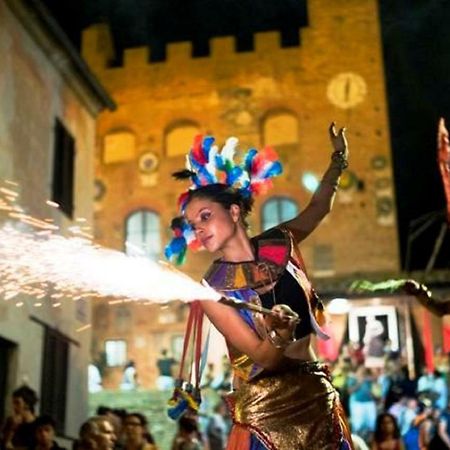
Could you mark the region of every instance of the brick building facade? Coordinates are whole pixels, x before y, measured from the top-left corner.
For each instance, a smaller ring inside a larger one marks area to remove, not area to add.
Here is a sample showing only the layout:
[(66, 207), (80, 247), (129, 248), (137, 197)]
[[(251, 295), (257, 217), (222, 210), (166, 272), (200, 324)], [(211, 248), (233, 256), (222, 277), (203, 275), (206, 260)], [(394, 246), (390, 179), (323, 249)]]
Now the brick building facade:
[[(164, 245), (170, 238), (169, 222), (176, 213), (176, 200), (184, 185), (170, 179), (171, 172), (184, 166), (184, 156), (195, 133), (212, 133), (221, 145), (230, 134), (239, 137), (242, 149), (270, 144), (278, 150), (285, 169), (268, 196), (257, 200), (250, 223), (252, 235), (258, 233), (266, 223), (283, 219), (285, 210), (304, 208), (310, 197), (307, 180), (318, 180), (328, 164), (331, 148), (326, 130), (332, 120), (347, 127), (351, 153), (349, 170), (345, 176), (332, 213), (301, 247), (312, 277), (317, 278), (347, 276), (357, 273), (396, 272), (399, 268), (398, 245), (384, 74), (377, 4), (375, 0), (340, 2), (310, 0), (308, 4), (309, 26), (300, 29), (300, 46), (282, 48), (278, 32), (255, 33), (253, 51), (237, 53), (233, 36), (211, 39), (209, 56), (192, 58), (190, 42), (168, 44), (166, 61), (149, 63), (151, 48), (125, 49), (122, 66), (110, 67), (115, 54), (107, 25), (95, 25), (84, 31), (82, 52), (86, 61), (117, 102), (117, 111), (103, 113), (99, 118), (97, 132), (95, 223), (97, 241), (104, 246), (126, 250), (125, 241), (138, 246), (147, 243), (146, 252), (153, 258), (161, 257)], [(166, 347), (176, 352), (184, 329), (183, 308), (178, 305), (164, 308), (123, 304), (108, 309), (99, 302), (94, 309), (94, 348), (98, 355), (104, 351), (105, 340), (126, 341), (126, 359), (136, 360), (143, 385), (152, 385), (156, 375), (154, 362), (161, 348)], [(189, 256), (184, 270), (197, 280), (201, 277), (211, 257), (201, 253)], [(110, 367), (105, 385), (118, 385), (121, 368)]]

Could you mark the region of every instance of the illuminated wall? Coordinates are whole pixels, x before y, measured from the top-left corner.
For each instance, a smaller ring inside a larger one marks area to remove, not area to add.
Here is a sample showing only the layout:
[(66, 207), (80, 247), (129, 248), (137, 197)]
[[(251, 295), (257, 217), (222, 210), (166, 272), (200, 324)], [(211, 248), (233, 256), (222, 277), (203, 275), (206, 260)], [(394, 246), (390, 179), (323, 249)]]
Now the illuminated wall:
[[(192, 58), (190, 43), (177, 43), (168, 45), (166, 62), (149, 63), (150, 48), (125, 49), (122, 67), (110, 67), (114, 52), (108, 28), (104, 25), (95, 25), (84, 31), (83, 56), (117, 101), (118, 111), (101, 115), (97, 131), (98, 141), (96, 163), (97, 190), (95, 219), (97, 240), (103, 245), (124, 249), (126, 218), (136, 210), (147, 210), (160, 215), (160, 239), (164, 244), (170, 237), (167, 225), (176, 213), (176, 199), (183, 185), (170, 179), (170, 173), (184, 166), (184, 155), (195, 132), (213, 133), (221, 144), (230, 135), (238, 136), (244, 149), (250, 146), (272, 145), (278, 150), (286, 170), (269, 195), (294, 201), (300, 210), (306, 206), (311, 194), (302, 184), (302, 177), (307, 171), (319, 178), (327, 166), (331, 151), (326, 129), (332, 120), (347, 127), (351, 153), (349, 170), (344, 179), (333, 211), (321, 226), (301, 247), (311, 274), (316, 277), (331, 277), (361, 272), (394, 271), (398, 270), (398, 251), (389, 134), (377, 2), (354, 0), (346, 3), (311, 0), (308, 4), (309, 26), (300, 30), (300, 47), (280, 48), (280, 35), (276, 32), (254, 34), (254, 51), (236, 53), (232, 37), (215, 38), (210, 41), (211, 52), (209, 57)], [(200, 278), (210, 259), (206, 254), (191, 255), (185, 270), (195, 278)], [(260, 232), (262, 207), (269, 198), (260, 198), (257, 202), (250, 224), (252, 233)], [(99, 351), (106, 336), (116, 334), (114, 326), (94, 330)], [(158, 349), (154, 347), (141, 363), (143, 372), (150, 368)]]
[[(95, 118), (99, 110), (104, 106), (93, 93), (90, 83), (74, 69), (63, 45), (37, 20), (38, 14), (22, 1), (0, 1), (0, 50), (3, 57), (0, 72), (0, 179), (16, 181), (21, 205), (26, 213), (42, 219), (52, 219), (60, 228), (62, 234), (80, 218), (85, 218), (84, 226), (92, 225), (93, 210)], [(18, 296), (13, 299), (0, 302), (0, 338), (11, 347), (6, 367), (1, 367), (3, 373), (7, 372), (5, 397), (0, 396), (0, 408), (5, 409), (2, 413), (11, 413), (10, 393), (24, 382), (37, 391), (42, 403), (42, 385), (52, 383), (43, 372), (44, 359), (49, 355), (44, 352), (46, 329), (68, 344), (67, 388), (56, 393), (60, 399), (66, 399), (64, 436), (76, 437), (81, 423), (87, 416), (87, 366), (90, 360), (90, 334), (91, 308), (87, 301), (74, 301), (70, 299), (35, 298)], [(74, 206), (72, 219), (44, 203), (52, 197), (53, 169), (55, 145), (55, 129), (58, 122), (75, 141), (75, 152), (73, 194)]]

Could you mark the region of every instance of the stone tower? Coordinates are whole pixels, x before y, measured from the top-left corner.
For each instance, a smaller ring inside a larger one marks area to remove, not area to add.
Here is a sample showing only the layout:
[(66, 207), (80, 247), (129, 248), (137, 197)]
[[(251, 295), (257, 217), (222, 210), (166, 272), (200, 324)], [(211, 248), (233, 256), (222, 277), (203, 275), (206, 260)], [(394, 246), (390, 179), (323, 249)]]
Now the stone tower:
[[(285, 169), (268, 196), (257, 200), (250, 225), (253, 234), (258, 233), (264, 225), (285, 218), (284, 213), (305, 208), (311, 196), (309, 189), (328, 166), (331, 148), (326, 131), (331, 121), (347, 127), (351, 153), (349, 170), (344, 177), (333, 211), (301, 248), (312, 277), (322, 279), (361, 273), (398, 270), (398, 246), (385, 87), (377, 2), (373, 0), (338, 2), (310, 0), (308, 4), (309, 25), (300, 30), (300, 46), (282, 48), (278, 32), (255, 33), (253, 51), (236, 52), (233, 36), (211, 39), (209, 56), (192, 58), (190, 42), (169, 44), (165, 62), (150, 63), (151, 48), (126, 49), (121, 67), (110, 67), (114, 52), (108, 26), (96, 24), (85, 31), (83, 39), (83, 57), (117, 102), (117, 111), (103, 113), (98, 122), (96, 168), (96, 238), (101, 245), (126, 250), (125, 242), (148, 244), (145, 251), (153, 258), (162, 257), (163, 247), (170, 237), (168, 225), (177, 212), (176, 200), (184, 185), (172, 180), (169, 174), (184, 166), (184, 157), (195, 133), (212, 133), (221, 145), (230, 134), (239, 137), (242, 149), (272, 145), (279, 153)], [(184, 314), (177, 306), (162, 310), (152, 307), (121, 305), (107, 312), (100, 303), (94, 324), (95, 345), (100, 349), (104, 340), (121, 337), (129, 342), (128, 353), (146, 373), (145, 384), (153, 381), (155, 374), (151, 361), (161, 347), (175, 346), (173, 337), (182, 335)], [(195, 278), (200, 279), (209, 261), (208, 254), (190, 255), (184, 270)], [(153, 350), (143, 358), (139, 349), (148, 345)]]

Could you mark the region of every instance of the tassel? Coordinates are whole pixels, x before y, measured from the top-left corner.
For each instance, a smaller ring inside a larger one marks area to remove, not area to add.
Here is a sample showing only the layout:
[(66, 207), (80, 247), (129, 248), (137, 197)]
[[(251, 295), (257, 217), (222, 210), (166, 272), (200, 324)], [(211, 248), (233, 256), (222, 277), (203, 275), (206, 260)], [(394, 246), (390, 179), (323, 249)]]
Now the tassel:
[(319, 326), (323, 327), (326, 323), (327, 322), (326, 315), (324, 309), (324, 307), (321, 301), (319, 301), (315, 312), (315, 317), (317, 322)]

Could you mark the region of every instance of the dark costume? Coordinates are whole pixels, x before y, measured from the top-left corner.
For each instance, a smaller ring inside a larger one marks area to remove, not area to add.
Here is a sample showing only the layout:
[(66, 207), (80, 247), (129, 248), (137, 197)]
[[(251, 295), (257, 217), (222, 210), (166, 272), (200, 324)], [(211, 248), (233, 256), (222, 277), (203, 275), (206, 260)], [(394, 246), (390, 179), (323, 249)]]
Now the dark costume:
[[(338, 395), (331, 383), (326, 366), (315, 361), (302, 361), (291, 359), (281, 371), (270, 372), (257, 365), (246, 355), (234, 348), (228, 343), (229, 354), (234, 376), (237, 382), (237, 388), (229, 397), (228, 402), (231, 409), (234, 424), (228, 444), (228, 450), (332, 450), (351, 449), (351, 438)], [(301, 321), (294, 332), (297, 340), (314, 332), (321, 338), (328, 338), (320, 328), (323, 318), (323, 307), (308, 280), (300, 253), (289, 230), (282, 228), (274, 228), (256, 237), (251, 240), (255, 253), (255, 261), (235, 263), (214, 261), (204, 278), (212, 287), (230, 297), (249, 302), (257, 303), (271, 309), (275, 303), (288, 305), (299, 314)], [(239, 310), (239, 314), (261, 339), (267, 335), (260, 316), (247, 310)], [(259, 296), (256, 291), (262, 287), (275, 283), (274, 290)], [(295, 341), (284, 350), (287, 357), (295, 347)]]

